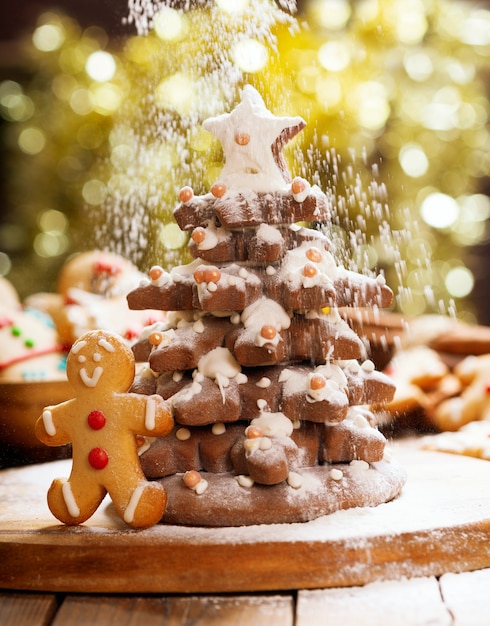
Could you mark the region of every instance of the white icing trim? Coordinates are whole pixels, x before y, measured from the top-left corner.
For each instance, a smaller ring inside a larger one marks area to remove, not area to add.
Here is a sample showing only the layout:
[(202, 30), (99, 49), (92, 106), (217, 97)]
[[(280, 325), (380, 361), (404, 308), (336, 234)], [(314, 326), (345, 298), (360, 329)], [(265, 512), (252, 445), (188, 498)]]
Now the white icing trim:
[(135, 512), (141, 498), (141, 497), (147, 486), (147, 481), (142, 481), (135, 489), (132, 494), (123, 516), (124, 521), (129, 524), (133, 522)]
[(145, 420), (145, 427), (149, 430), (154, 430), (155, 426), (156, 403), (154, 398), (148, 397), (146, 401)]
[(94, 368), (92, 376), (89, 376), (85, 368), (80, 368), (80, 377), (85, 386), (92, 388), (96, 387), (104, 370), (100, 365)]
[(115, 351), (115, 348), (110, 342), (103, 338), (99, 338), (98, 345), (103, 348), (107, 351), (111, 353)]
[(68, 511), (71, 517), (75, 518), (80, 516), (80, 510), (77, 504), (71, 488), (71, 484), (65, 480), (62, 486), (62, 495)]
[(87, 341), (83, 340), (79, 340), (72, 346), (71, 351), (73, 354), (77, 354), (87, 343)]
[(56, 435), (56, 429), (53, 422), (53, 416), (51, 411), (49, 410), (45, 410), (42, 415), (43, 424), (47, 434), (50, 436), (52, 436)]

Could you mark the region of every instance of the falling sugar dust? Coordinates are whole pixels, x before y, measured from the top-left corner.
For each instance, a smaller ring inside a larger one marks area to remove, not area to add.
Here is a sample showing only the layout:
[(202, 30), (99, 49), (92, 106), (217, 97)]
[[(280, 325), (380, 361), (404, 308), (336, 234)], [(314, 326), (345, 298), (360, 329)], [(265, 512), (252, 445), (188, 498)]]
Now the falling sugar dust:
[[(300, 17), (295, 16), (294, 3), (265, 0), (168, 1), (130, 0), (127, 22), (135, 27), (137, 35), (128, 42), (125, 58), (132, 88), (116, 117), (111, 135), (111, 155), (104, 167), (108, 193), (104, 206), (93, 219), (97, 245), (123, 255), (145, 269), (156, 263), (168, 268), (189, 261), (186, 236), (174, 222), (173, 213), (181, 187), (190, 185), (196, 193), (206, 193), (217, 178), (224, 160), (221, 144), (202, 125), (203, 120), (233, 109), (245, 84), (250, 83), (262, 94), (268, 108), (276, 115), (301, 115), (307, 122), (307, 128), (285, 147), (284, 154), (293, 176), (301, 176), (320, 186), (327, 195), (331, 206), (331, 221), (316, 227), (326, 230), (335, 247), (334, 253), (339, 263), (350, 269), (372, 275), (387, 268), (396, 269), (396, 284), (390, 283), (399, 301), (412, 297), (405, 285), (406, 269), (400, 250), (416, 232), (417, 225), (399, 216), (394, 230), (385, 186), (379, 179), (377, 164), (370, 162), (366, 151), (351, 149), (348, 160), (338, 155), (327, 129), (317, 129), (310, 111), (291, 99), (287, 81), (273, 71), (282, 56), (277, 44), (277, 29), (287, 29), (292, 35), (303, 27)], [(420, 258), (421, 267), (431, 261)]]

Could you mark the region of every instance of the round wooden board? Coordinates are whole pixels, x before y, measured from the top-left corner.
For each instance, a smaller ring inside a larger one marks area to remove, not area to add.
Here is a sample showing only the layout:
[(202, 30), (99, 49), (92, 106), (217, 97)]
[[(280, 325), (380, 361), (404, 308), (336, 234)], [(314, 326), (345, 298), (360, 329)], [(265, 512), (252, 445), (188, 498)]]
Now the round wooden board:
[(377, 580), (425, 576), (490, 567), (490, 462), (470, 458), (420, 450), (417, 440), (392, 444), (393, 455), (407, 469), (408, 479), (401, 496), (394, 501), (372, 508), (343, 510), (307, 523), (265, 525), (217, 529), (162, 525), (139, 531), (129, 529), (113, 515), (110, 503), (104, 504), (88, 523), (79, 527), (64, 527), (53, 519), (45, 503), (46, 491), (52, 478), (69, 474), (70, 460), (0, 471), (0, 588), (61, 592), (183, 593), (282, 590), (362, 585)]

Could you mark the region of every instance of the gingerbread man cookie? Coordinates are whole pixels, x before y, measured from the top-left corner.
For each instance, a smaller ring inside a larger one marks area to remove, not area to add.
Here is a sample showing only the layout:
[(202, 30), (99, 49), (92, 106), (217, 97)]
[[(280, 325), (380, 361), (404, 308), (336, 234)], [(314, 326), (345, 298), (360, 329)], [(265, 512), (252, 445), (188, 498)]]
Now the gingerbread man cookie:
[(128, 525), (137, 528), (148, 527), (160, 521), (166, 508), (167, 494), (159, 483), (147, 481), (141, 469), (137, 448), (137, 435), (150, 436), (166, 436), (171, 430), (174, 423), (169, 405), (159, 396), (145, 396), (127, 392), (133, 382), (135, 367), (133, 354), (122, 338), (105, 330), (88, 331), (74, 343), (67, 360), (67, 376), (76, 393), (74, 398), (58, 405), (46, 407), (36, 424), (36, 436), (47, 445), (56, 446), (72, 442), (73, 462), (69, 479), (55, 478), (48, 492), (48, 505), (54, 516), (65, 524), (79, 524), (91, 517), (101, 503), (105, 495), (109, 493), (117, 512)]

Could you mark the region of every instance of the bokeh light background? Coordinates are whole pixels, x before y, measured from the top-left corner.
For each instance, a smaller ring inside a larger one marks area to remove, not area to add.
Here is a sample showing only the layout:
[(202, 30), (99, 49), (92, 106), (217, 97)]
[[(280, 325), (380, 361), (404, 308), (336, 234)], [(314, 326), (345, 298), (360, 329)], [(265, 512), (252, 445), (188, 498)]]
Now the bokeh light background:
[(302, 114), (309, 126), (285, 150), (292, 172), (319, 184), (331, 198), (333, 209), (330, 231), (342, 262), (365, 271), (383, 271), (397, 295), (395, 310), (410, 316), (434, 312), (455, 313), (466, 321), (490, 322), (484, 299), (490, 255), (488, 222), (490, 215), (489, 183), (490, 161), (489, 110), (490, 12), (487, 5), (460, 0), (305, 0), (294, 19), (271, 0), (218, 0), (185, 12), (135, 0), (128, 8), (122, 34), (113, 37), (100, 26), (81, 27), (74, 14), (43, 10), (30, 30), (15, 40), (16, 59), (2, 60), (0, 97), (3, 204), (0, 222), (0, 274), (12, 280), (22, 297), (38, 291), (54, 291), (57, 273), (67, 254), (96, 247), (119, 252), (146, 270), (155, 261), (167, 266), (186, 261), (185, 237), (171, 220), (179, 188), (190, 183), (196, 193), (206, 192), (219, 175), (223, 157), (218, 142), (199, 125), (203, 118), (229, 110), (237, 101), (240, 87), (248, 81), (260, 90), (268, 107), (278, 115)]

